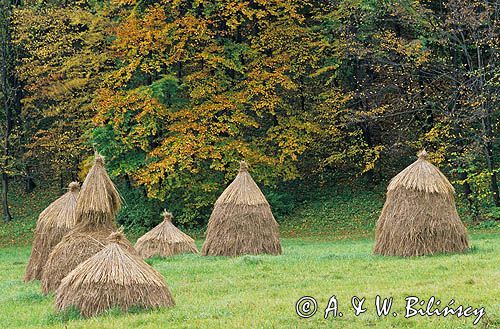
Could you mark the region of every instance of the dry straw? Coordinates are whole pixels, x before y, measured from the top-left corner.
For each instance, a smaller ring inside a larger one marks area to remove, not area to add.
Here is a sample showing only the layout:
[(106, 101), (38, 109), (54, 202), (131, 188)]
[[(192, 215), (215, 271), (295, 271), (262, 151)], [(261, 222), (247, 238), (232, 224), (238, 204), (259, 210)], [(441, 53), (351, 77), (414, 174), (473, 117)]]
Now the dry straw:
[(426, 160), (427, 153), (423, 151), (418, 154), (418, 160), (409, 166), (393, 178), (388, 186), (387, 197), (376, 227), (376, 242), (373, 253), (384, 255), (399, 256), (416, 256), (439, 253), (454, 252), (465, 252), (468, 248), (468, 238), (466, 229), (460, 219), (455, 206), (454, 195), (454, 189), (447, 179), (436, 167)]
[[(100, 251), (110, 233), (116, 230), (114, 219), (120, 207), (120, 197), (115, 187), (106, 172), (103, 158), (96, 153), (95, 163), (89, 172), (83, 184), (76, 206), (76, 225), (51, 252), (42, 272), (42, 292), (46, 294), (56, 290), (63, 278), (79, 264)], [(122, 244), (131, 251), (135, 252), (131, 244), (124, 238)]]
[(174, 306), (174, 300), (161, 274), (146, 263), (139, 257), (123, 248), (121, 240), (125, 237), (120, 233), (115, 233), (108, 240), (109, 244), (96, 254), (79, 265), (64, 278), (56, 293), (56, 309), (60, 311), (72, 306), (76, 307), (82, 315), (87, 317), (99, 314), (115, 306), (125, 311), (131, 307), (149, 308)]
[(249, 173), (247, 163), (242, 160), (239, 172), (235, 179), (220, 196), (216, 202), (208, 224), (206, 240), (202, 249), (202, 255), (217, 255), (236, 256), (244, 254), (282, 254), (279, 236), (279, 227), (271, 211), (270, 206), (265, 197)]
[(77, 223), (86, 223), (90, 225), (96, 225), (113, 221), (121, 205), (121, 198), (116, 188), (106, 171), (104, 164), (104, 158), (96, 153), (94, 164), (87, 175), (82, 187), (82, 191), (80, 195), (76, 210), (77, 214)]
[(163, 222), (161, 223), (138, 239), (136, 243), (135, 248), (140, 256), (144, 258), (148, 258), (154, 256), (158, 256), (165, 257), (183, 253), (198, 253), (198, 250), (193, 239), (173, 225), (172, 220), (172, 214), (166, 211), (162, 214), (164, 218)]
[(26, 270), (24, 280), (28, 281), (41, 279), (42, 270), (53, 247), (58, 244), (61, 240), (75, 225), (76, 220), (75, 215), (75, 210), (80, 187), (79, 182), (73, 182), (69, 184), (67, 192), (52, 203), (40, 214), (38, 218), (33, 241), (32, 250)]

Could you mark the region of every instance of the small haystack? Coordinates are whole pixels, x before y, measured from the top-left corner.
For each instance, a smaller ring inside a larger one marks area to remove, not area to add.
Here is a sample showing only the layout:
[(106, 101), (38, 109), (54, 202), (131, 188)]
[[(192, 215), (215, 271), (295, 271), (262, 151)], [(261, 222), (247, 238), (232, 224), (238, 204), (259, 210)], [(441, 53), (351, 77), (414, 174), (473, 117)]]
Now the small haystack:
[(242, 160), (239, 172), (235, 179), (220, 196), (216, 202), (208, 224), (206, 240), (202, 249), (202, 255), (215, 255), (236, 256), (244, 254), (282, 254), (279, 236), (279, 227), (271, 211), (270, 206), (265, 197), (249, 173), (247, 163)]
[(68, 191), (48, 206), (39, 216), (37, 221), (31, 255), (26, 270), (24, 280), (26, 282), (33, 280), (37, 280), (41, 279), (42, 270), (53, 247), (58, 244), (61, 240), (75, 225), (75, 210), (80, 187), (79, 182), (73, 182), (69, 184)]
[(388, 187), (387, 198), (376, 226), (376, 243), (374, 249), (375, 254), (398, 256), (416, 256), (430, 254), (452, 252), (465, 252), (468, 248), (468, 239), (466, 229), (460, 219), (455, 206), (454, 195), (454, 189), (445, 176), (433, 165), (426, 160), (427, 153), (423, 150), (418, 156), (418, 160), (409, 166), (393, 178)]
[[(106, 172), (104, 165), (104, 159), (96, 153), (95, 163), (89, 172), (83, 184), (76, 206), (76, 225), (51, 252), (42, 272), (42, 291), (46, 294), (56, 290), (61, 280), (80, 263), (86, 260), (101, 250), (109, 234), (116, 230), (116, 226), (114, 220), (120, 206), (120, 197), (114, 185)], [(131, 244), (124, 238), (122, 242), (130, 251), (135, 252)]]
[(64, 278), (56, 292), (56, 309), (60, 311), (72, 306), (76, 307), (83, 316), (87, 317), (99, 314), (113, 307), (117, 307), (125, 311), (131, 307), (152, 308), (174, 306), (174, 301), (162, 275), (136, 255), (131, 253), (122, 247), (124, 236), (120, 233), (116, 233), (108, 240), (109, 244), (104, 247), (97, 253), (79, 265)]
[(140, 256), (144, 258), (149, 258), (155, 256), (166, 257), (183, 253), (199, 253), (194, 240), (172, 224), (172, 214), (166, 211), (162, 214), (165, 220), (161, 223), (138, 239), (135, 245), (135, 249)]

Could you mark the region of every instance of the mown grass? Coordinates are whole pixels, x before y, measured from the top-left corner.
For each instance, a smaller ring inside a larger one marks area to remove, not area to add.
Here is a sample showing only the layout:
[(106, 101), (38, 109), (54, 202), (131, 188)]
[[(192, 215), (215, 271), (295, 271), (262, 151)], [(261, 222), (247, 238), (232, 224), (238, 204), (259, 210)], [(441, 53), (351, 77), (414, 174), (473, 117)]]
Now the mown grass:
[[(30, 244), (38, 213), (62, 192), (53, 190), (38, 190), (33, 194), (16, 193), (11, 199), (16, 222), (0, 224), (0, 328), (278, 328), (317, 328), (326, 327), (351, 328), (472, 328), (473, 318), (404, 318), (405, 297), (412, 295), (426, 299), (434, 295), (445, 304), (452, 298), (459, 304), (485, 307), (486, 314), (478, 325), (484, 328), (500, 328), (499, 284), (500, 274), (500, 233), (498, 223), (490, 222), (485, 225), (473, 226), (467, 219), (473, 248), (469, 253), (461, 255), (440, 255), (410, 259), (377, 257), (371, 254), (374, 226), (384, 201), (383, 189), (359, 191), (327, 191), (296, 205), (293, 213), (278, 218), (282, 230), (284, 252), (283, 256), (246, 256), (233, 258), (186, 255), (163, 259), (152, 259), (147, 261), (162, 273), (172, 291), (177, 304), (175, 308), (146, 311), (135, 309), (126, 313), (116, 309), (96, 318), (82, 319), (74, 309), (58, 314), (54, 312), (54, 297), (41, 295), (39, 282), (23, 283), (22, 279), (30, 251)], [(295, 313), (295, 302), (303, 295), (315, 296), (319, 305), (318, 313), (310, 319), (300, 319)], [(395, 298), (393, 310), (400, 314), (396, 317), (378, 318), (375, 313), (374, 300), (376, 295)], [(331, 294), (337, 297), (343, 317), (324, 320), (321, 314)], [(355, 318), (349, 301), (353, 295), (366, 298), (367, 312)], [(140, 232), (127, 231), (128, 237), (133, 241)], [(202, 229), (190, 233), (201, 238)]]
[[(164, 275), (177, 303), (174, 308), (149, 311), (135, 310), (125, 314), (116, 309), (96, 318), (83, 319), (73, 310), (60, 314), (53, 312), (54, 297), (40, 295), (40, 282), (23, 283), (22, 278), (30, 251), (29, 247), (8, 247), (0, 249), (0, 328), (199, 328), (315, 328), (326, 327), (349, 328), (472, 328), (473, 318), (448, 318), (426, 317), (404, 318), (405, 297), (412, 295), (427, 299), (432, 295), (446, 303), (452, 298), (459, 304), (485, 307), (486, 313), (478, 325), (483, 328), (496, 328), (500, 327), (499, 280), (500, 236), (496, 233), (472, 234), (472, 251), (466, 254), (441, 255), (406, 259), (371, 255), (372, 239), (362, 239), (333, 241), (329, 239), (289, 238), (283, 240), (284, 254), (280, 256), (244, 256), (236, 258), (214, 257), (202, 257), (198, 255), (185, 255), (164, 259), (155, 258), (147, 261)], [(316, 297), (319, 307), (318, 313), (312, 318), (302, 319), (295, 314), (295, 302), (303, 295)], [(377, 294), (395, 299), (392, 311), (399, 313), (398, 317), (378, 318), (375, 313), (374, 299)], [(337, 297), (343, 317), (325, 320), (321, 314), (331, 294)], [(367, 313), (354, 317), (350, 301), (353, 295), (366, 298)]]

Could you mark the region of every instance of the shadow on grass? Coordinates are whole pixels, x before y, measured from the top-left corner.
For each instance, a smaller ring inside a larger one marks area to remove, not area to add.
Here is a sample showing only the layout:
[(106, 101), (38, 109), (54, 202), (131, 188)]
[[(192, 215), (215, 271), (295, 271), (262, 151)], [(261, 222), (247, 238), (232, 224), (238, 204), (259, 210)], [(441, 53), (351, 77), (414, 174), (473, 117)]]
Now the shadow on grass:
[(264, 261), (262, 257), (254, 255), (243, 255), (237, 259), (237, 263), (249, 265), (255, 265), (263, 263)]
[(381, 257), (377, 257), (377, 255), (373, 255), (370, 253), (347, 253), (337, 254), (331, 253), (333, 254), (329, 254), (318, 256), (319, 261), (320, 260), (379, 260), (383, 258)]
[(459, 256), (473, 254), (481, 254), (495, 251), (493, 248), (479, 248), (478, 246), (474, 245), (464, 252), (443, 252), (431, 254), (416, 256), (410, 256), (404, 257), (406, 256), (386, 255), (375, 254), (372, 256), (376, 259), (391, 259), (412, 260), (423, 260), (431, 258), (442, 258), (454, 256)]
[(85, 318), (80, 315), (80, 314), (79, 310), (74, 307), (70, 307), (61, 312), (50, 314), (43, 323), (46, 325), (53, 325), (58, 324), (65, 323), (72, 320), (80, 320)]
[[(62, 311), (55, 313), (49, 315), (43, 323), (46, 325), (51, 325), (64, 324), (70, 321), (84, 320), (88, 318), (82, 316), (77, 308), (72, 306)], [(114, 307), (92, 318), (115, 318), (131, 314), (138, 314), (142, 313), (149, 314), (167, 309), (163, 308), (148, 309), (136, 306), (131, 306), (128, 310), (124, 310), (118, 307)]]
[(34, 303), (41, 302), (50, 298), (50, 296), (48, 295), (44, 295), (38, 292), (28, 291), (30, 292), (26, 292), (20, 293), (14, 298), (18, 301), (25, 302), (29, 302)]

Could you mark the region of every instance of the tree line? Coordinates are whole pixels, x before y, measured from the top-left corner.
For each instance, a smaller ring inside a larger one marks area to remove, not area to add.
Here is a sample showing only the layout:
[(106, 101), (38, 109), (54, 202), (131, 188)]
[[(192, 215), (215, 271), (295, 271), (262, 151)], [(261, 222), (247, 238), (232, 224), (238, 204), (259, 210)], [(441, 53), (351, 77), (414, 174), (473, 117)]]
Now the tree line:
[(62, 181), (74, 179), (87, 167), (95, 148), (106, 157), (111, 174), (143, 189), (149, 197), (182, 207), (184, 221), (197, 221), (213, 202), (223, 183), (233, 176), (239, 159), (247, 159), (258, 182), (270, 187), (293, 181), (322, 184), (345, 177), (362, 177), (373, 182), (383, 181), (402, 168), (420, 148), (427, 148), (433, 162), (448, 170), (472, 212), (479, 216), (480, 208), (500, 206), (497, 176), (499, 171), (500, 1), (339, 0), (335, 1), (261, 0), (114, 0), (110, 1), (66, 0), (3, 0), (0, 21), (2, 69), (0, 83), (2, 106), (0, 125), (3, 218), (10, 220), (7, 199), (9, 179), (21, 179), (29, 192), (46, 177), (58, 177)]

